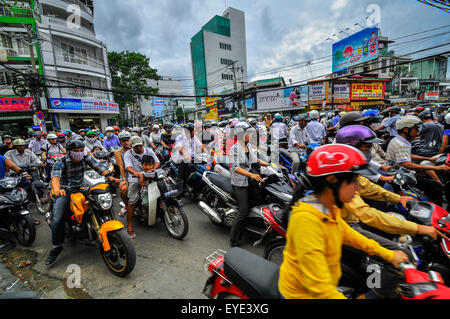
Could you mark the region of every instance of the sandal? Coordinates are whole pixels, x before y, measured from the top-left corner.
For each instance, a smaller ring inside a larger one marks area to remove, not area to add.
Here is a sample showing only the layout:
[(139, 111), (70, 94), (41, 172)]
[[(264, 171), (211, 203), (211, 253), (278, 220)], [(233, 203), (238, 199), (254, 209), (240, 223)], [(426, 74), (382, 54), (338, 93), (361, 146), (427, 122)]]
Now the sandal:
[(128, 233), (131, 239), (133, 239), (137, 236), (136, 235), (134, 231), (129, 231), (127, 230)]
[(126, 208), (122, 208), (119, 213), (120, 218), (121, 217), (125, 217), (127, 215), (127, 211)]

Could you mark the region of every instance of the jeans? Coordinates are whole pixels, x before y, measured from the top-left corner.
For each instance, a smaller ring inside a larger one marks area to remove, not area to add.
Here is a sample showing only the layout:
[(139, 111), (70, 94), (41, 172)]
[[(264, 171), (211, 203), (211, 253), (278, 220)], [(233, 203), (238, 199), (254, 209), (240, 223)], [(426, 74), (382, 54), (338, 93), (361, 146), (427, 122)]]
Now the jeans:
[(52, 241), (53, 248), (60, 247), (64, 246), (65, 234), (65, 224), (66, 220), (65, 218), (67, 210), (69, 212), (70, 196), (65, 196), (56, 198), (54, 205), (53, 213), (51, 221), (51, 225)]
[(231, 228), (230, 235), (230, 240), (231, 244), (237, 244), (241, 238), (242, 230), (242, 226), (249, 213), (249, 191), (248, 187), (241, 187), (233, 186), (235, 196), (239, 209), (238, 213), (236, 215)]
[(299, 154), (296, 152), (289, 152), (289, 155), (292, 160), (292, 166), (291, 173), (293, 174), (298, 171), (298, 169), (300, 165), (300, 161)]

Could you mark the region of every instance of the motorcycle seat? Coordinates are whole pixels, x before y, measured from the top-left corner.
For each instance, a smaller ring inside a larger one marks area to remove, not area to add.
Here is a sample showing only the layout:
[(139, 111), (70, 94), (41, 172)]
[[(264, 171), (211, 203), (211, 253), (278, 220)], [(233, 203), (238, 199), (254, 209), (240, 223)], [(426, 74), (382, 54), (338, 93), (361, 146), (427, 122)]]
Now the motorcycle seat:
[(231, 183), (231, 179), (222, 175), (218, 174), (210, 174), (208, 177), (211, 182), (219, 187), (231, 195), (235, 194)]
[(271, 211), (273, 216), (276, 222), (282, 227), (286, 229), (287, 229), (288, 221), (289, 221), (290, 209), (289, 207), (285, 207), (285, 208), (274, 211), (272, 208)]
[(280, 148), (280, 150), (279, 148), (280, 154), (281, 154), (289, 160), (291, 160), (289, 153), (287, 149)]
[(278, 288), (279, 270), (280, 266), (238, 247), (232, 247), (227, 253), (224, 258), (224, 269), (225, 275), (247, 295), (250, 299), (280, 299), (278, 292)]

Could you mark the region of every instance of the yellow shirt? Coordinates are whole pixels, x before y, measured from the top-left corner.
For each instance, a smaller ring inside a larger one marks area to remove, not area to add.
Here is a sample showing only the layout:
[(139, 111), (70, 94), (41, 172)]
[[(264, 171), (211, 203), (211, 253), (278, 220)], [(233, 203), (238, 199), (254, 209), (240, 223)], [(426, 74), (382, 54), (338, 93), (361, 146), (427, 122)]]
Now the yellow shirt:
[(340, 218), (340, 211), (335, 205), (333, 212), (326, 214), (314, 207), (310, 199), (316, 199), (310, 196), (304, 199), (312, 204), (299, 202), (293, 207), (287, 231), (283, 262), (280, 269), (280, 276), (278, 285), (281, 293), (286, 299), (340, 299), (346, 297), (336, 289), (341, 275), (341, 252), (343, 243), (364, 251), (370, 255), (377, 255), (390, 262), (393, 258), (393, 252), (382, 247), (376, 241), (368, 239), (354, 230)]
[(360, 188), (351, 202), (345, 204), (341, 211), (342, 217), (347, 223), (357, 223), (361, 221), (367, 225), (391, 234), (402, 234), (415, 235), (417, 232), (417, 224), (409, 221), (403, 220), (385, 213), (369, 206), (361, 197), (368, 199), (396, 203), (400, 203), (400, 195), (390, 192), (379, 186), (371, 182), (367, 179), (359, 175), (358, 180)]

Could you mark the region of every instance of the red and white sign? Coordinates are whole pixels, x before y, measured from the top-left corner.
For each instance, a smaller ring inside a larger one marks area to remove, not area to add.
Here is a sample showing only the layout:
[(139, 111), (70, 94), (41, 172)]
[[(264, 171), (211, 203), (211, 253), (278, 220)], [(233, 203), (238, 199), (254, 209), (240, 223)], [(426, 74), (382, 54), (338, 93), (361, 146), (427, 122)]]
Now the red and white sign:
[(439, 98), (439, 92), (425, 92), (424, 97), (425, 100), (438, 100)]
[(26, 111), (31, 111), (32, 109), (33, 99), (30, 97), (3, 97), (5, 98), (0, 98), (0, 112), (5, 112)]

